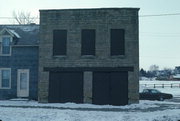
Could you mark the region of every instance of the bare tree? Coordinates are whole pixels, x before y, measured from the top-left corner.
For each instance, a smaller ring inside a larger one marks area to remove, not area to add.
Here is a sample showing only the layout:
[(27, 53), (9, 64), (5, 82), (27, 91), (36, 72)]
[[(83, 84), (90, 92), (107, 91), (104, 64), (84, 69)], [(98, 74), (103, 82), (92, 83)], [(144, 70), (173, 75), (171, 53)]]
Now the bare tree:
[(149, 71), (153, 72), (154, 71), (158, 71), (159, 70), (159, 66), (154, 64), (155, 65), (151, 65), (149, 69)]
[(154, 77), (158, 75), (159, 67), (160, 66), (153, 64), (155, 65), (151, 65), (148, 72), (151, 76), (155, 76)]
[(23, 12), (25, 11), (17, 12), (13, 11), (13, 15), (12, 13), (13, 17), (18, 24), (28, 24), (35, 23), (35, 19), (37, 18), (33, 17), (32, 17), (30, 12)]

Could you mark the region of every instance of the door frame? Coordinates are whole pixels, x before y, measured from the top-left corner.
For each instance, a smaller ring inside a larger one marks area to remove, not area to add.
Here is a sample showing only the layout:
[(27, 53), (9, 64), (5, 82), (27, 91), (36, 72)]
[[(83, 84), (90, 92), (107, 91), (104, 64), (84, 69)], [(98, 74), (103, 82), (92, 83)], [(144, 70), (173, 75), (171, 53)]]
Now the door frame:
[[(29, 71), (30, 73), (29, 69), (17, 69), (17, 97), (29, 97)], [(26, 91), (22, 92), (24, 91), (20, 91), (20, 74), (22, 73), (27, 73), (27, 86), (26, 84), (27, 88)]]

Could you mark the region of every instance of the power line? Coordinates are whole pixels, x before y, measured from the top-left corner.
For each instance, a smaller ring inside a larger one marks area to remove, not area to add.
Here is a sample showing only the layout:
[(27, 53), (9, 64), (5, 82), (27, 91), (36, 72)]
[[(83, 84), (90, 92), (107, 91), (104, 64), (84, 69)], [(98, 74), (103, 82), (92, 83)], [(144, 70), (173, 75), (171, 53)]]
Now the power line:
[(159, 59), (174, 59), (174, 60), (178, 59), (179, 61), (180, 57), (176, 57), (170, 56), (172, 57), (168, 56), (170, 57), (165, 56), (167, 57), (163, 56), (162, 57), (160, 56), (140, 56), (140, 58), (146, 58)]
[(0, 19), (13, 19), (15, 18), (7, 17), (0, 17)]
[[(0, 17), (0, 19), (14, 19), (16, 18), (10, 17)], [(37, 17), (33, 17), (35, 18), (27, 18), (30, 19), (40, 19)], [(21, 19), (27, 19), (25, 18), (18, 18)]]
[(148, 34), (146, 34), (146, 35), (141, 33), (139, 34), (143, 37), (168, 37), (173, 38), (171, 37), (176, 38), (180, 38), (180, 35), (160, 35)]
[[(144, 15), (139, 15), (139, 17), (154, 17), (167, 16), (179, 16), (180, 14), (180, 13), (171, 13), (167, 14), (158, 14)], [(14, 19), (16, 18), (10, 17), (0, 17), (0, 19)], [(38, 17), (34, 17), (32, 18), (28, 18), (31, 19), (41, 19)], [(24, 18), (19, 18), (22, 19)], [(129, 17), (128, 15), (127, 17)]]
[(174, 33), (170, 32), (172, 33), (162, 32), (148, 32), (140, 31), (140, 33), (147, 34), (162, 34), (160, 35), (165, 34), (169, 34), (176, 35), (180, 35), (180, 33)]
[(153, 17), (166, 16), (176, 16), (180, 15), (180, 13), (171, 13), (167, 14), (158, 14), (146, 15), (139, 15), (139, 17)]

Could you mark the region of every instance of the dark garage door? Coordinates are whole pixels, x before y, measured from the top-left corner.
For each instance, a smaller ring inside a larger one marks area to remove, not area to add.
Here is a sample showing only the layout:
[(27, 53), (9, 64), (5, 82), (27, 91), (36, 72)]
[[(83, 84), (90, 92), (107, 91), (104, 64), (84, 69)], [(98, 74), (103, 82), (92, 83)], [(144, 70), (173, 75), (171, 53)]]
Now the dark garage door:
[(123, 72), (94, 72), (93, 75), (93, 103), (96, 104), (101, 104), (120, 105), (124, 105), (128, 104), (128, 72), (121, 71)]
[(61, 103), (68, 102), (82, 103), (83, 101), (83, 73), (81, 72), (57, 72), (59, 73), (54, 72), (50, 72), (49, 92), (49, 102), (55, 103), (57, 102)]

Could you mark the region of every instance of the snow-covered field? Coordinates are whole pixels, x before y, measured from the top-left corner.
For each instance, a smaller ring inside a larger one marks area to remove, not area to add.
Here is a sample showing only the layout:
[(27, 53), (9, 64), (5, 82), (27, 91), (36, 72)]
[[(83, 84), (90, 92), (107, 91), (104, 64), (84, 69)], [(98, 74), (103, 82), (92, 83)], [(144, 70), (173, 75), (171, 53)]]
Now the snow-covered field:
[[(33, 101), (0, 101), (0, 119), (3, 121), (176, 121), (180, 120), (180, 104), (178, 103), (169, 102), (151, 101), (142, 101), (141, 100), (139, 104), (134, 104), (126, 106), (110, 106), (108, 105), (104, 106), (100, 106), (88, 104), (76, 104), (72, 103), (60, 104), (38, 104), (37, 102)], [(18, 106), (24, 106), (28, 106), (30, 107), (19, 108)], [(9, 107), (1, 107), (3, 106), (11, 106)], [(54, 107), (59, 107), (56, 109), (52, 107)]]
[[(180, 81), (160, 81), (156, 80), (150, 81), (144, 80), (142, 81), (141, 79), (140, 84), (140, 92), (145, 88), (153, 88), (151, 87), (146, 87), (143, 85), (142, 87), (142, 84), (175, 84), (179, 85), (180, 83)], [(155, 88), (162, 92), (167, 93), (169, 93), (173, 94), (174, 97), (180, 97), (180, 88), (176, 87), (170, 88), (172, 87), (168, 87), (160, 88), (162, 87), (157, 87)]]
[[(171, 88), (167, 87), (165, 88), (158, 88), (160, 91), (170, 93), (174, 95), (178, 100), (177, 102), (161, 101), (150, 101), (144, 100), (139, 102), (141, 103), (137, 104), (133, 104), (125, 106), (115, 106), (107, 105), (99, 106), (101, 105), (83, 104), (66, 103), (64, 104), (59, 103), (49, 104), (41, 104), (35, 101), (29, 101), (25, 100), (21, 101), (17, 100), (18, 99), (10, 100), (0, 101), (0, 120), (5, 121), (179, 121), (180, 119), (180, 88)], [(140, 81), (140, 84), (157, 83), (166, 83), (162, 81)], [(147, 87), (141, 87), (140, 85), (140, 90)], [(168, 83), (173, 83), (171, 82), (166, 82)]]

